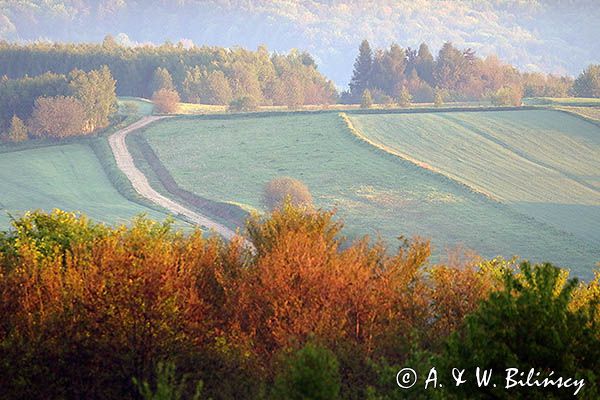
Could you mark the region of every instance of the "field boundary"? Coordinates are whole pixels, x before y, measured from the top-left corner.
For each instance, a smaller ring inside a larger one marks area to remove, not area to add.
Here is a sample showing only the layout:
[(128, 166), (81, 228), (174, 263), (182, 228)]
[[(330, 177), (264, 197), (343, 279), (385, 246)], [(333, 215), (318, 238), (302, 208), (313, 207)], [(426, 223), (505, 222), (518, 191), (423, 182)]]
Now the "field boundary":
[(212, 120), (216, 119), (261, 118), (282, 116), (305, 115), (332, 114), (346, 113), (349, 114), (401, 114), (424, 113), (463, 112), (484, 112), (507, 111), (522, 111), (546, 109), (550, 109), (552, 107), (544, 106), (476, 106), (472, 107), (433, 107), (411, 108), (368, 109), (331, 109), (309, 110), (288, 110), (266, 111), (238, 112), (195, 114), (174, 114), (175, 117), (183, 119), (201, 119)]
[(135, 145), (154, 174), (164, 189), (171, 195), (181, 200), (189, 205), (223, 221), (234, 226), (240, 226), (249, 217), (249, 213), (237, 206), (230, 204), (211, 200), (198, 195), (183, 188), (178, 184), (165, 166), (149, 143), (143, 136), (141, 130), (132, 134), (131, 137), (134, 141)]
[(358, 139), (382, 152), (401, 159), (414, 165), (421, 169), (423, 169), (443, 178), (449, 180), (455, 184), (465, 188), (471, 192), (483, 196), (487, 199), (497, 203), (503, 203), (493, 195), (483, 190), (473, 187), (458, 179), (453, 177), (434, 167), (407, 154), (392, 149), (379, 143), (377, 143), (369, 138), (358, 129), (354, 125), (350, 118), (347, 114), (343, 112), (339, 114), (349, 132)]

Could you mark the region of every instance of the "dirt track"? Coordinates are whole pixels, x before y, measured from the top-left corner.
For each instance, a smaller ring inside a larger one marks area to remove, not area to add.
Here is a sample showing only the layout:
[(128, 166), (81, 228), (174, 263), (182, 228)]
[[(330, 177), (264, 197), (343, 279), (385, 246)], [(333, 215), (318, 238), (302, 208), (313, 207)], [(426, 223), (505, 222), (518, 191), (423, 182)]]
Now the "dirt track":
[(235, 234), (232, 230), (196, 212), (191, 210), (159, 193), (151, 187), (146, 177), (135, 165), (132, 157), (126, 145), (125, 140), (128, 134), (153, 122), (168, 117), (160, 116), (146, 116), (140, 120), (114, 133), (108, 138), (110, 146), (116, 161), (118, 168), (125, 174), (132, 184), (137, 193), (156, 204), (166, 209), (175, 214), (184, 216), (192, 222), (203, 226), (218, 233), (227, 239), (233, 238)]

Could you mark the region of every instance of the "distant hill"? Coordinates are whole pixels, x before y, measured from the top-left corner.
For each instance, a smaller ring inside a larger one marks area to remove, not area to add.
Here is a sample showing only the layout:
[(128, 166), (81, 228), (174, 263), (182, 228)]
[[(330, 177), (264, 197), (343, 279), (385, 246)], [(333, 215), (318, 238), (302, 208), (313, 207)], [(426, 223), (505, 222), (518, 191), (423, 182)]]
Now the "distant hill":
[(226, 46), (238, 45), (253, 48), (264, 43), (271, 49), (282, 51), (298, 48), (308, 51), (317, 58), (319, 69), (341, 86), (347, 84), (358, 44), (365, 38), (380, 47), (395, 41), (404, 47), (416, 47), (425, 40), (436, 52), (447, 39), (462, 48), (471, 47), (480, 55), (497, 54), (502, 59), (522, 69), (577, 75), (587, 64), (600, 62), (600, 43), (597, 39), (600, 22), (600, 9), (596, 0), (543, 1), (453, 1), (413, 0), (409, 1), (369, 0), (357, 2), (325, 0), (284, 1), (278, 0), (243, 1), (239, 0), (182, 0), (172, 1), (150, 0), (67, 0), (62, 1), (0, 0), (0, 39), (25, 41), (42, 39), (66, 41), (99, 41), (107, 34), (114, 34), (124, 43), (190, 40), (199, 44)]

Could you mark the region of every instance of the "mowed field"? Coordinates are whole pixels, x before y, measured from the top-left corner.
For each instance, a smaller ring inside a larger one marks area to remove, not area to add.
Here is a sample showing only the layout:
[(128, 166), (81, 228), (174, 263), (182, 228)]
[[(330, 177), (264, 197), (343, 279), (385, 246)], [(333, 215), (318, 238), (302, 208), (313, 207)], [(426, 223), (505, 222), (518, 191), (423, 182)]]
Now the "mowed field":
[(133, 217), (143, 213), (156, 220), (163, 221), (167, 215), (128, 200), (119, 193), (109, 180), (96, 156), (89, 145), (82, 143), (45, 147), (41, 148), (0, 153), (0, 229), (7, 229), (11, 221), (7, 213), (17, 216), (28, 210), (42, 209), (48, 211), (57, 208), (67, 211), (80, 211), (96, 221), (113, 224), (130, 222)]
[(407, 155), (430, 166), (441, 173), (541, 221), (590, 241), (600, 243), (600, 127), (562, 112), (543, 110), (529, 111), (512, 111), (369, 115), (351, 115), (350, 119), (356, 128), (375, 143), (398, 154)]
[(345, 232), (351, 239), (367, 234), (373, 238), (382, 237), (392, 248), (398, 245), (396, 237), (419, 235), (433, 239), (435, 260), (439, 260), (447, 250), (460, 246), (473, 249), (486, 257), (519, 255), (536, 261), (548, 260), (572, 268), (581, 275), (588, 276), (600, 254), (600, 244), (580, 239), (575, 235), (518, 212), (514, 208), (475, 192), (452, 180), (382, 151), (355, 137), (337, 113), (307, 114), (237, 117), (183, 118), (162, 121), (146, 129), (145, 137), (178, 184), (183, 188), (213, 200), (240, 204), (249, 208), (262, 209), (261, 198), (264, 184), (277, 176), (289, 176), (305, 181), (313, 194), (317, 206), (328, 209), (337, 209), (338, 215), (346, 224)]

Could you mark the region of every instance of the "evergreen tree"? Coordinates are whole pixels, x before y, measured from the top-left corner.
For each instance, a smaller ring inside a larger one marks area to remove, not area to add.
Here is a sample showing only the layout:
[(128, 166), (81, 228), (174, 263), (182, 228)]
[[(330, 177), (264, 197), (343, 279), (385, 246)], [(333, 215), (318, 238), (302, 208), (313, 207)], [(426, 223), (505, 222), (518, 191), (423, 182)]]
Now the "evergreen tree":
[(368, 89), (370, 80), (373, 63), (373, 57), (371, 48), (369, 42), (364, 39), (359, 48), (359, 52), (354, 65), (353, 75), (350, 84), (350, 90), (353, 97), (356, 100), (360, 99), (366, 89)]
[(433, 85), (434, 81), (433, 77), (434, 59), (426, 43), (422, 43), (419, 48), (417, 55), (416, 65), (415, 67), (419, 78), (426, 82), (430, 85)]
[(388, 96), (393, 96), (395, 88), (399, 86), (405, 77), (406, 61), (406, 55), (404, 50), (397, 44), (392, 44), (389, 49), (384, 51), (377, 50), (373, 63), (371, 78), (369, 82), (369, 88), (375, 88), (379, 89)]

